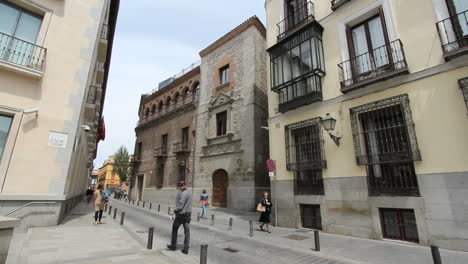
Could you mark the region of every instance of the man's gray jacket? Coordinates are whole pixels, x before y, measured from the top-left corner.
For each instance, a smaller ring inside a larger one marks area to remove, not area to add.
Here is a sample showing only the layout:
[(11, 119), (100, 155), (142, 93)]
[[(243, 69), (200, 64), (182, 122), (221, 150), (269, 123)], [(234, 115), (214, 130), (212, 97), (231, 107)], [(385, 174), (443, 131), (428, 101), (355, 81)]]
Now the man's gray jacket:
[(192, 196), (190, 191), (186, 189), (179, 192), (176, 198), (176, 209), (174, 210), (175, 214), (180, 215), (188, 213), (191, 213), (192, 205)]

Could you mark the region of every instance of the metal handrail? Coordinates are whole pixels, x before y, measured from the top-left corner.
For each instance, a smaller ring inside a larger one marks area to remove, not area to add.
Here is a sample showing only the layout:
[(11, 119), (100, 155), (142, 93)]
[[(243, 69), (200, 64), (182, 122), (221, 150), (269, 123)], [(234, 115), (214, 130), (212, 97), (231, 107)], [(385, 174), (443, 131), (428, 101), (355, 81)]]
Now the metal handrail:
[(279, 39), (284, 37), (289, 32), (297, 28), (301, 25), (308, 21), (311, 21), (315, 19), (314, 12), (314, 5), (311, 1), (307, 1), (304, 5), (300, 7), (292, 14), (288, 16), (277, 24), (278, 33), (277, 38)]
[(12, 211), (5, 215), (3, 216), (6, 216), (11, 215), (11, 214), (20, 210), (30, 205), (31, 204), (56, 204), (56, 202), (30, 202)]
[(44, 62), (46, 57), (47, 49), (30, 42), (8, 35), (0, 32), (0, 60), (8, 61), (8, 62), (19, 65), (39, 71), (43, 71)]

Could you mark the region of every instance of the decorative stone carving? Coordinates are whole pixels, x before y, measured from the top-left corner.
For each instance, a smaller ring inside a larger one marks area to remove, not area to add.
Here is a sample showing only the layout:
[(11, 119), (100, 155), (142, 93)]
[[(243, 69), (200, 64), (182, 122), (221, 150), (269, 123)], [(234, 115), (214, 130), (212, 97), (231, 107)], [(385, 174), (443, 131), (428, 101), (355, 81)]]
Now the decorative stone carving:
[(241, 140), (234, 140), (229, 142), (210, 145), (207, 145), (202, 147), (203, 151), (203, 156), (210, 156), (237, 152), (241, 151)]

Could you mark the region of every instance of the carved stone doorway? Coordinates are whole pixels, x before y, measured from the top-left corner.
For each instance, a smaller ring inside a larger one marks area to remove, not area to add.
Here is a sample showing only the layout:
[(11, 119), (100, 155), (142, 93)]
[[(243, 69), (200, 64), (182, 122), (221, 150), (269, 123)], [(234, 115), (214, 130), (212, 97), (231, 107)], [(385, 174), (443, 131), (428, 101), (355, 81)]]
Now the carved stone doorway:
[(215, 171), (213, 175), (213, 193), (212, 202), (213, 206), (222, 207), (226, 207), (227, 203), (228, 178), (228, 174), (225, 170), (221, 169), (216, 171)]

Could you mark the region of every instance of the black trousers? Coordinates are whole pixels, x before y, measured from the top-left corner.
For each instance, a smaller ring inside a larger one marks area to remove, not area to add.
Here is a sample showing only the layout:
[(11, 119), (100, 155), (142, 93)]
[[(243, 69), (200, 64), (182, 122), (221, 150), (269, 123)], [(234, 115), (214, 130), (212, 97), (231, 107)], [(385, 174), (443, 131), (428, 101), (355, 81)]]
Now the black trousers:
[(187, 214), (180, 215), (176, 215), (175, 219), (174, 220), (172, 228), (172, 232), (171, 245), (174, 247), (178, 246), (177, 245), (177, 236), (178, 230), (181, 225), (183, 225), (185, 238), (184, 239), (184, 249), (189, 249), (190, 237), (190, 226), (189, 226), (191, 219), (191, 213), (187, 213)]
[(95, 221), (99, 221), (97, 220), (101, 221), (102, 216), (103, 212), (103, 210), (98, 210), (100, 211), (95, 211)]

